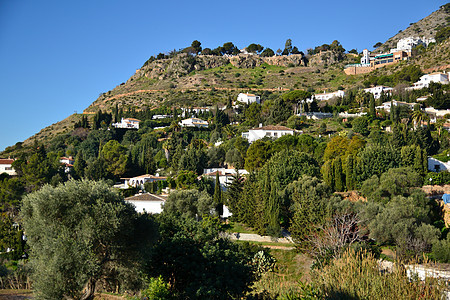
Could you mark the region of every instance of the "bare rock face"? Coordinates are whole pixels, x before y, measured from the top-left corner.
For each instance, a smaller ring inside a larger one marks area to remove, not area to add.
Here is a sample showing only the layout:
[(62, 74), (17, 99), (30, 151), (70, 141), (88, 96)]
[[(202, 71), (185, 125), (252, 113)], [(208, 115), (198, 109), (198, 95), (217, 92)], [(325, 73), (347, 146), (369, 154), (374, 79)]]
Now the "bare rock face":
[(330, 65), (338, 62), (344, 59), (345, 55), (339, 52), (333, 51), (321, 51), (320, 53), (316, 54), (309, 59), (309, 65), (312, 66), (321, 66), (326, 64)]
[(221, 56), (205, 55), (200, 55), (196, 57), (196, 62), (194, 66), (195, 71), (196, 70), (203, 70), (215, 68), (227, 65), (229, 62), (229, 58)]
[(285, 56), (279, 56), (265, 57), (263, 58), (264, 62), (265, 62), (270, 65), (275, 65), (279, 66), (288, 67), (307, 66), (307, 60), (305, 56), (301, 54), (291, 54), (293, 55)]
[(238, 55), (236, 56), (231, 56), (229, 60), (232, 65), (238, 68), (254, 68), (259, 66), (263, 63), (264, 63), (263, 59), (256, 55)]

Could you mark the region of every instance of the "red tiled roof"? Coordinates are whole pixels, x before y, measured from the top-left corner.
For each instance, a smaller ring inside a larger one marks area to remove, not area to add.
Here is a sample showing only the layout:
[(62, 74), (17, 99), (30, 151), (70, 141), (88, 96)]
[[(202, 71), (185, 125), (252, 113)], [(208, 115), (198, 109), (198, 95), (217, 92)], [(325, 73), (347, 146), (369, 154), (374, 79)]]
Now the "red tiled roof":
[(254, 128), (251, 130), (276, 130), (285, 131), (290, 130), (288, 131), (293, 131), (293, 129), (284, 126), (278, 125), (268, 125), (266, 126)]
[(12, 164), (14, 161), (14, 159), (0, 159), (0, 164)]
[(124, 121), (128, 120), (132, 121), (136, 121), (140, 122), (140, 120), (139, 119), (131, 118), (124, 118)]

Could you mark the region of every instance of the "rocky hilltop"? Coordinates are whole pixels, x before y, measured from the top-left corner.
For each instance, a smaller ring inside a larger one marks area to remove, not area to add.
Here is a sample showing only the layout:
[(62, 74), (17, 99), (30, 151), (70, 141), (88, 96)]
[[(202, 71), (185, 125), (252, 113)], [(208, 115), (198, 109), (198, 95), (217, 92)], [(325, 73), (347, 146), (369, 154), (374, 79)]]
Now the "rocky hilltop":
[(161, 80), (169, 78), (179, 78), (187, 75), (193, 71), (199, 71), (221, 67), (230, 64), (237, 68), (254, 68), (260, 66), (264, 63), (272, 65), (287, 67), (303, 66), (307, 66), (307, 60), (305, 56), (301, 54), (295, 54), (288, 56), (259, 57), (259, 55), (243, 54), (232, 56), (224, 56), (202, 55), (192, 56), (185, 53), (181, 53), (170, 59), (159, 59), (143, 65), (128, 81), (136, 80), (142, 77), (153, 79)]
[(399, 33), (390, 38), (381, 46), (373, 51), (387, 51), (392, 48), (395, 48), (397, 43), (400, 39), (412, 36), (413, 37), (417, 37), (434, 38), (439, 29), (450, 25), (450, 3), (442, 6), (436, 11), (424, 18), (415, 23), (410, 23), (410, 26), (404, 30), (400, 30)]

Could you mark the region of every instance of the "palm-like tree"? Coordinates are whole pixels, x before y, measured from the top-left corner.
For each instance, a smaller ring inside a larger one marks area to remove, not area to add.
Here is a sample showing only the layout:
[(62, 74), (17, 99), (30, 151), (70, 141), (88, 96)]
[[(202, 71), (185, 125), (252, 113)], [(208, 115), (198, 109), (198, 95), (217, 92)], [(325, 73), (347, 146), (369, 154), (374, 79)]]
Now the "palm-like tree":
[(429, 120), (429, 116), (423, 111), (419, 109), (414, 111), (413, 112), (411, 116), (411, 120), (414, 122), (414, 126), (417, 127), (418, 123), (422, 128), (422, 122), (425, 121)]
[(225, 133), (226, 134), (228, 139), (229, 139), (234, 136), (235, 132), (235, 130), (232, 126), (228, 124), (229, 125), (226, 125), (223, 129)]

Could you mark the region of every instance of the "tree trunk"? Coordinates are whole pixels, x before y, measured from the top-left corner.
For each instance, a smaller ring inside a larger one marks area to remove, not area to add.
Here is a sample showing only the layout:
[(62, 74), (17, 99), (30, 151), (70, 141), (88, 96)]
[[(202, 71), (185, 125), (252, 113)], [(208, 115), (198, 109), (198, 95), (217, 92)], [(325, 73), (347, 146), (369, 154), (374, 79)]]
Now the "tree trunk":
[(80, 299), (81, 300), (90, 300), (94, 298), (95, 289), (96, 281), (92, 278), (90, 278), (86, 284), (84, 289), (84, 293)]

